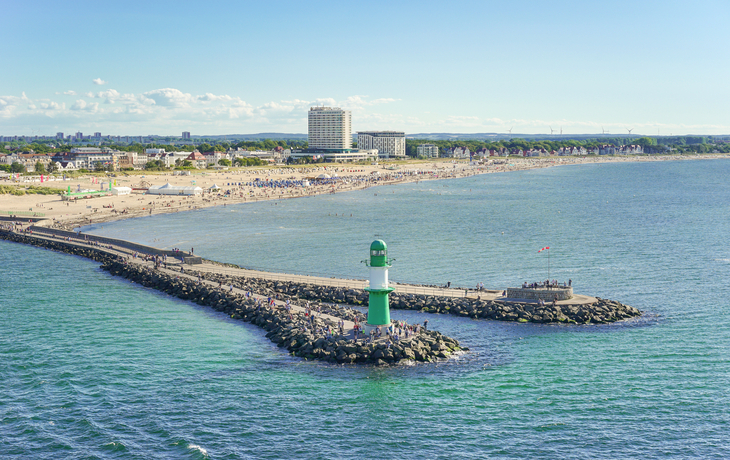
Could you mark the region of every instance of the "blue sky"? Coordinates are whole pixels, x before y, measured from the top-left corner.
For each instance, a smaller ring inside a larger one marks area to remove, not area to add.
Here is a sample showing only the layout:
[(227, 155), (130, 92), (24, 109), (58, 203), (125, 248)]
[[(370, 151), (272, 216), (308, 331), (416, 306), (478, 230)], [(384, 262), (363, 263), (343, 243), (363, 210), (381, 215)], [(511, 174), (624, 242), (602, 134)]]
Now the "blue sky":
[(306, 133), (306, 112), (312, 104), (334, 105), (353, 110), (353, 130), (402, 130), (408, 133), (431, 132), (477, 133), (482, 132), (549, 133), (551, 128), (570, 134), (602, 132), (645, 134), (730, 134), (730, 1), (615, 1), (611, 2), (531, 1), (274, 1), (68, 1), (5, 1), (0, 39), (0, 136), (102, 131), (114, 135), (224, 134), (270, 132)]

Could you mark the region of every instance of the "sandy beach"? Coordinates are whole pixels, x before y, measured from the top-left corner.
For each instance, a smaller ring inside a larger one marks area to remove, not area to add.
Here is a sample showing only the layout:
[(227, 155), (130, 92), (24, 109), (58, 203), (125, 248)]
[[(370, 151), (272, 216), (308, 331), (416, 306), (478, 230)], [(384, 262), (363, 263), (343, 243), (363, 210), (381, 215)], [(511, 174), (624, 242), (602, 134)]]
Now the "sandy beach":
[[(128, 218), (254, 201), (286, 199), (362, 189), (380, 185), (403, 183), (425, 180), (457, 178), (480, 174), (496, 173), (568, 165), (626, 162), (672, 161), (729, 158), (729, 154), (693, 155), (596, 157), (495, 158), (479, 165), (450, 160), (422, 161), (415, 160), (400, 164), (368, 165), (329, 164), (305, 167), (264, 167), (233, 169), (223, 171), (193, 170), (190, 176), (175, 175), (171, 172), (146, 172), (129, 175), (118, 173), (111, 179), (115, 185), (135, 188), (147, 185), (156, 185), (199, 186), (205, 191), (201, 196), (163, 196), (134, 193), (124, 196), (105, 196), (74, 201), (62, 201), (60, 195), (0, 195), (0, 212), (4, 215), (15, 213), (22, 217), (29, 217), (27, 213), (37, 213), (42, 225), (68, 230), (84, 225)], [(0, 185), (37, 185), (61, 190), (92, 189), (99, 190), (102, 182), (108, 183), (109, 179), (104, 174), (85, 176), (47, 182), (14, 182), (10, 180), (0, 180)], [(324, 174), (339, 178), (324, 184), (278, 188), (244, 185), (256, 181), (295, 181), (316, 177)], [(211, 190), (215, 184), (221, 189)]]

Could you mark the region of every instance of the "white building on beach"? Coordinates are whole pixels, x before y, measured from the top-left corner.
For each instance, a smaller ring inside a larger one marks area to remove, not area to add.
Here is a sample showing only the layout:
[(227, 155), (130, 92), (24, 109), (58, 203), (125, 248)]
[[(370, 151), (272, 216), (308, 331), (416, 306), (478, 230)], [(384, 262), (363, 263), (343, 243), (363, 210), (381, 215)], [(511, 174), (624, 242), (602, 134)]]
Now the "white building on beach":
[(311, 107), (308, 113), (308, 149), (340, 150), (352, 148), (351, 112), (340, 108), (322, 107)]
[(201, 187), (193, 186), (175, 186), (168, 183), (162, 185), (154, 185), (149, 187), (147, 194), (156, 195), (200, 195), (203, 193), (203, 189)]
[(434, 144), (419, 144), (417, 147), (417, 157), (435, 158), (439, 158), (439, 147)]
[(406, 150), (405, 133), (397, 131), (366, 131), (362, 132), (358, 132), (357, 148), (366, 150), (377, 149), (379, 158), (385, 159), (394, 158), (405, 158), (406, 154)]
[(327, 161), (373, 161), (378, 159), (377, 149), (352, 149), (351, 112), (340, 108), (322, 107), (311, 107), (308, 113), (308, 148), (302, 150), (294, 149), (290, 153), (291, 159), (310, 158), (316, 160), (323, 159)]

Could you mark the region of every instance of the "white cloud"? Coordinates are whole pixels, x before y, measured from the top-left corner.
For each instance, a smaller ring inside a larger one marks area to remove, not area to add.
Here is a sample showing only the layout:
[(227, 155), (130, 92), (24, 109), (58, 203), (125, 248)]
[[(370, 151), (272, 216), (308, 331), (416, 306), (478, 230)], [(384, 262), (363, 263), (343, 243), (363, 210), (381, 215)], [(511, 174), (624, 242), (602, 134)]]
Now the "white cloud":
[(96, 112), (98, 109), (99, 103), (87, 103), (84, 99), (79, 99), (72, 105), (70, 109), (74, 111), (79, 111)]
[[(17, 96), (0, 95), (0, 116), (4, 133), (23, 133), (29, 125), (51, 134), (59, 130), (100, 130), (104, 132), (123, 134), (149, 133), (172, 134), (186, 129), (204, 134), (270, 132), (306, 132), (307, 112), (311, 106), (320, 105), (345, 108), (353, 111), (353, 129), (395, 129), (413, 133), (422, 132), (506, 132), (511, 128), (514, 133), (550, 133), (549, 127), (568, 133), (600, 133), (603, 127), (613, 133), (626, 133), (625, 128), (634, 128), (633, 134), (652, 133), (675, 134), (698, 132), (711, 134), (729, 132), (730, 126), (716, 125), (682, 125), (648, 121), (633, 123), (629, 126), (604, 120), (599, 121), (558, 119), (552, 120), (487, 117), (472, 113), (434, 111), (414, 115), (387, 108), (399, 99), (354, 95), (340, 99), (332, 98), (274, 100), (250, 103), (238, 96), (208, 92), (193, 94), (174, 88), (161, 88), (139, 93), (123, 93), (115, 89), (84, 93), (71, 90), (56, 93), (55, 99), (29, 98), (24, 92)], [(67, 96), (74, 96), (75, 102), (66, 104)]]
[(62, 105), (52, 101), (48, 101), (50, 102), (42, 102), (38, 105), (40, 105), (41, 109), (48, 110), (57, 110), (61, 109), (65, 107), (65, 104)]
[(215, 101), (229, 101), (234, 99), (234, 98), (228, 95), (215, 95), (211, 93), (205, 93), (204, 95), (200, 96), (196, 96), (196, 99), (200, 101), (206, 101), (204, 102)]
[(373, 100), (371, 103), (372, 105), (389, 103), (394, 102), (400, 101), (400, 99), (388, 98), (380, 98)]
[(360, 110), (368, 106), (372, 106), (376, 105), (389, 103), (398, 101), (400, 99), (386, 98), (380, 98), (372, 100), (368, 100), (369, 96), (355, 95), (356, 96), (351, 96), (339, 103), (339, 106), (353, 110)]
[(103, 80), (100, 78), (95, 78), (97, 79), (93, 79), (92, 82), (97, 85), (103, 85), (108, 83), (108, 82)]
[(71, 106), (71, 110), (83, 110), (86, 106), (87, 104), (85, 100), (79, 99)]
[(122, 96), (117, 90), (113, 89), (108, 90), (99, 92), (95, 94), (91, 93), (87, 93), (87, 97), (101, 98), (105, 98), (104, 104), (112, 104)]
[(177, 89), (171, 88), (164, 88), (143, 93), (144, 100), (149, 100), (154, 101), (151, 103), (164, 107), (188, 107), (189, 105), (195, 99), (188, 93), (184, 93)]
[(336, 100), (332, 98), (318, 98), (313, 101), (314, 102), (307, 103), (307, 105), (314, 105), (327, 106), (331, 107), (334, 106), (338, 106), (338, 104)]

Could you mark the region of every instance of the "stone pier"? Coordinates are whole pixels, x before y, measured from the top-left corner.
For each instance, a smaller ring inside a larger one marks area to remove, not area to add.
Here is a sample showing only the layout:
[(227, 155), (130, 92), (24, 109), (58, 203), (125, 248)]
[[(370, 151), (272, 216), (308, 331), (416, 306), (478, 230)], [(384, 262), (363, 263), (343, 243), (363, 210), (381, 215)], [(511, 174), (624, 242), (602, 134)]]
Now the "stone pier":
[(527, 288), (508, 288), (506, 298), (501, 300), (518, 299), (532, 301), (543, 300), (544, 302), (561, 301), (568, 300), (573, 298), (573, 291), (572, 287), (566, 286), (551, 286), (553, 287)]

